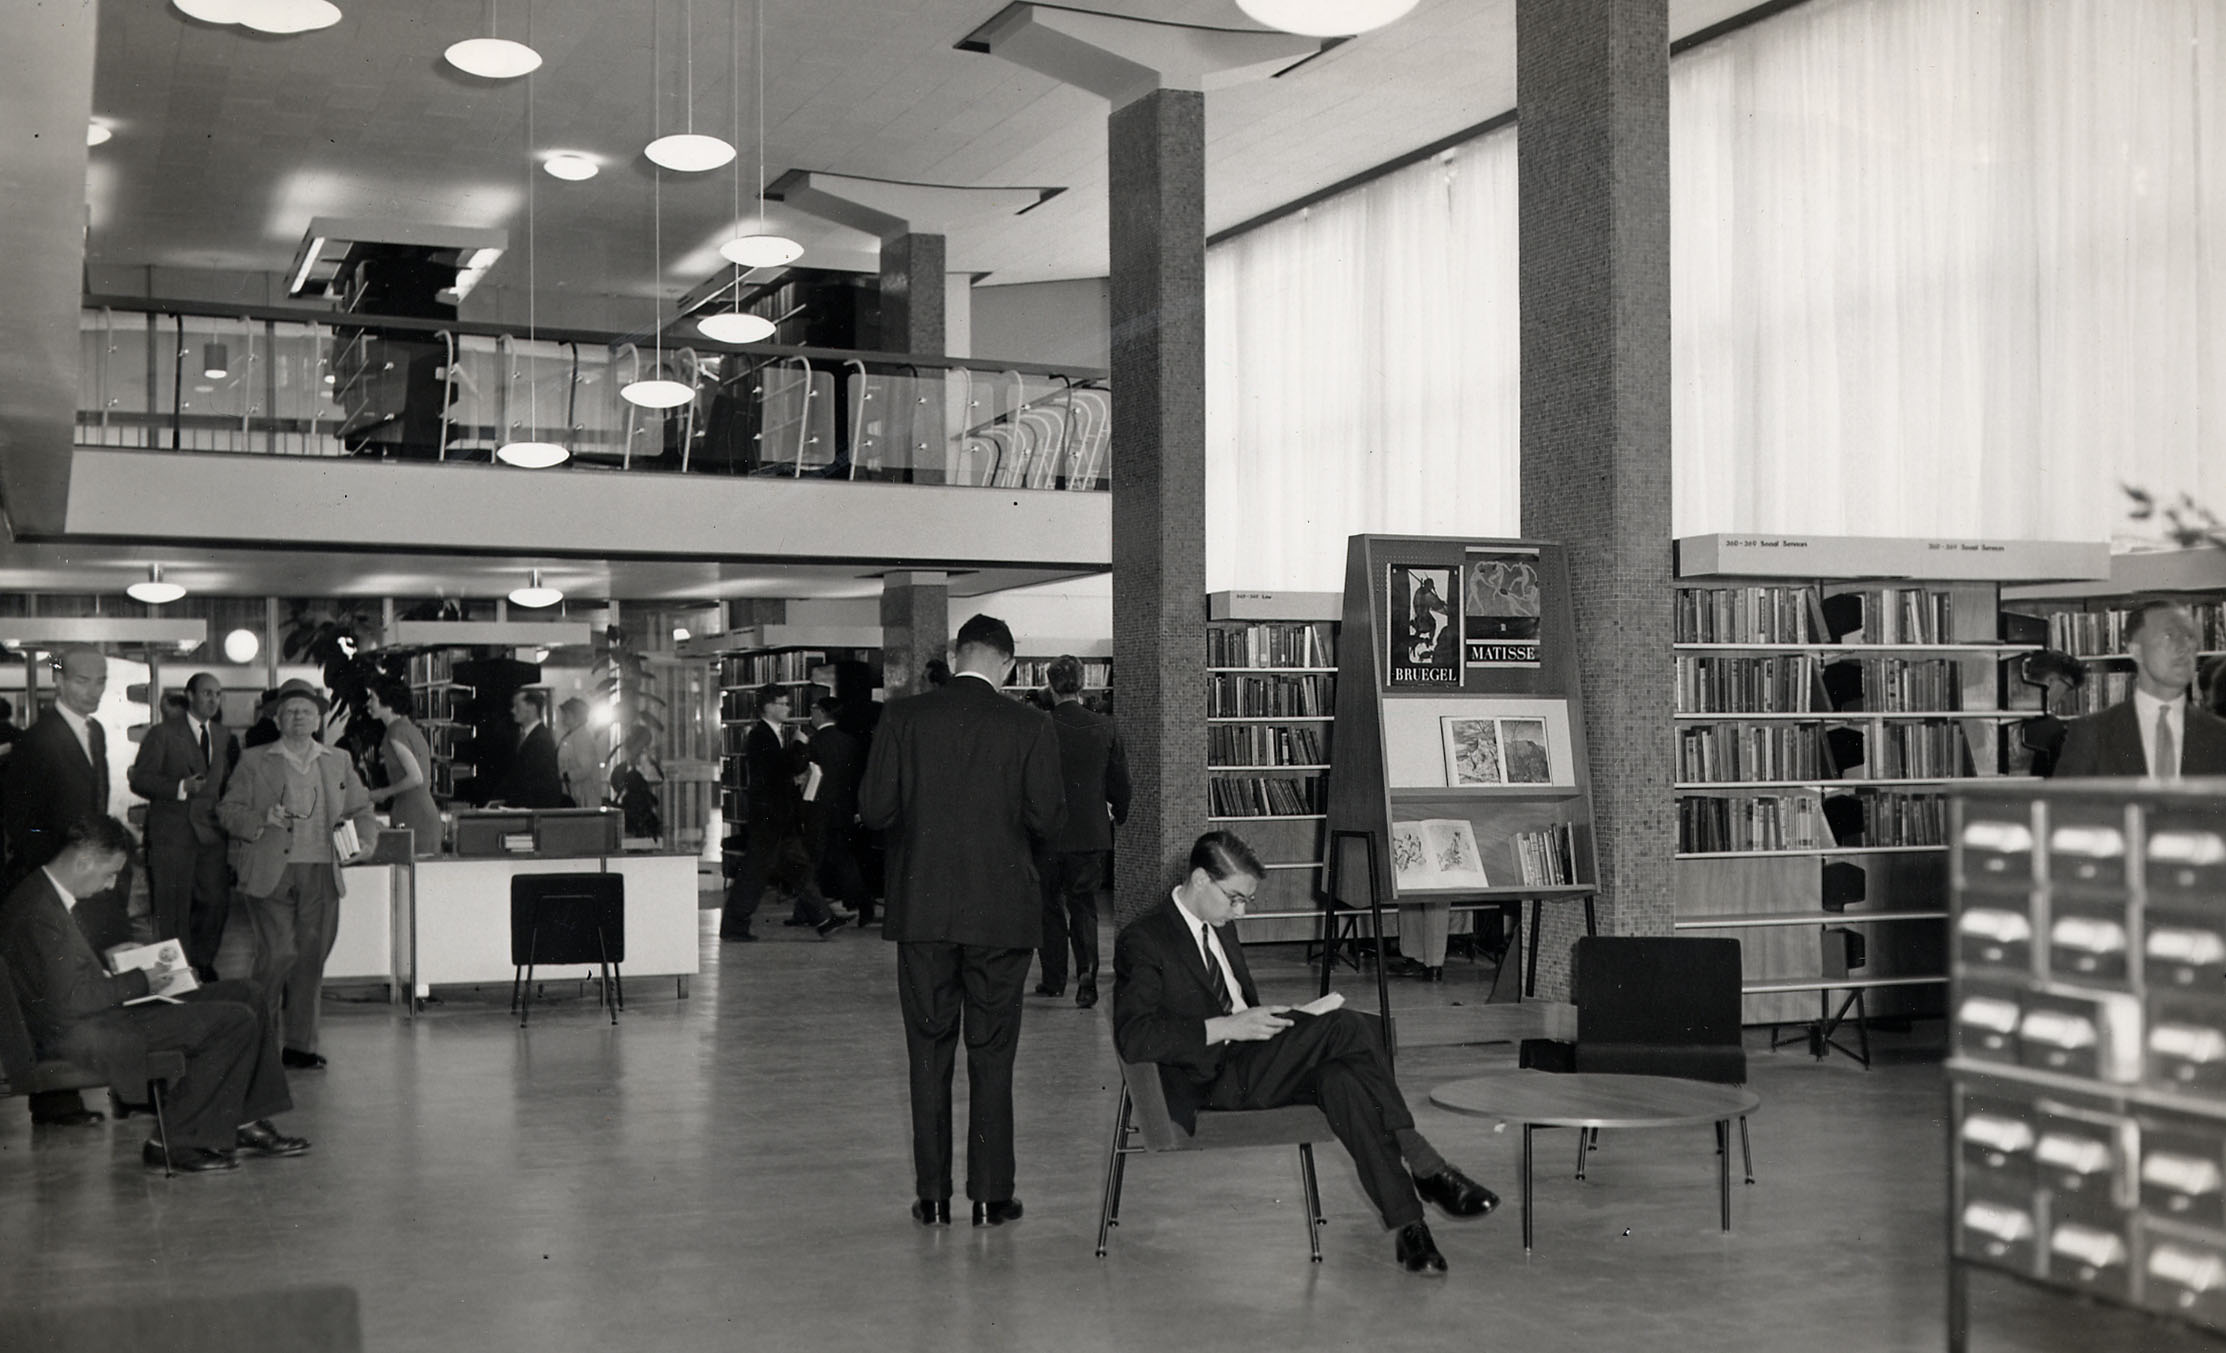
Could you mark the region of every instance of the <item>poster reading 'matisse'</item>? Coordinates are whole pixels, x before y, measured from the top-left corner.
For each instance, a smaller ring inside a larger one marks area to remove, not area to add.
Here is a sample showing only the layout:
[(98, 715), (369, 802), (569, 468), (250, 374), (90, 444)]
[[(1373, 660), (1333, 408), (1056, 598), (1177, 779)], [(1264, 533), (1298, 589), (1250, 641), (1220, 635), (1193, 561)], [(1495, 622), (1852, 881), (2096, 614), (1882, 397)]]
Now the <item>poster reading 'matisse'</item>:
[(1468, 668), (1538, 667), (1540, 660), (1540, 625), (1541, 603), (1539, 557), (1536, 550), (1469, 550), (1463, 566), (1463, 608), (1465, 615), (1465, 663)]
[(1387, 606), (1384, 627), (1388, 648), (1386, 669), (1389, 687), (1460, 689), (1462, 675), (1459, 645), (1463, 630), (1460, 606), (1459, 569), (1451, 566), (1387, 565)]

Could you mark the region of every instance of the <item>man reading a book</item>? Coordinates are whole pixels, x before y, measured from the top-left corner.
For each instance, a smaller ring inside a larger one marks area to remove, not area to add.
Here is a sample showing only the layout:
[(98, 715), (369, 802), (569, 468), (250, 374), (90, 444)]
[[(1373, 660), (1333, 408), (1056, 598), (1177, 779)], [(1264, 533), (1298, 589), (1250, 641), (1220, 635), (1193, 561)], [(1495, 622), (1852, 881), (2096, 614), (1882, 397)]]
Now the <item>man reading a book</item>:
[[(133, 967), (110, 973), (70, 915), (78, 901), (110, 887), (129, 860), (133, 840), (122, 823), (106, 815), (82, 820), (68, 829), (61, 854), (23, 879), (0, 904), (0, 948), (37, 1051), (104, 1074), (121, 1099), (142, 1096), (149, 1052), (177, 1050), (185, 1056), (186, 1074), (169, 1086), (165, 1109), (169, 1161), (180, 1171), (197, 1173), (236, 1169), (238, 1152), (287, 1157), (310, 1149), (306, 1140), (281, 1134), (268, 1119), (292, 1107), (285, 1076), (264, 1015), (266, 1003), (252, 983), (231, 980), (198, 987), (182, 960), (165, 968)], [(165, 1165), (164, 1140), (148, 1141), (142, 1160), (155, 1169)]]
[(1262, 1005), (1232, 923), (1256, 894), (1266, 871), (1245, 843), (1231, 832), (1214, 830), (1197, 839), (1186, 875), (1169, 899), (1128, 925), (1116, 940), (1114, 1022), (1118, 1054), (1129, 1063), (1157, 1063), (1171, 1118), (1191, 1132), (1201, 1111), (1266, 1109), (1296, 1104), (1317, 1104), (1358, 1167), (1362, 1185), (1388, 1227), (1397, 1231), (1395, 1257), (1410, 1273), (1443, 1274), (1447, 1265), (1422, 1217), (1424, 1197), (1454, 1217), (1479, 1217), (1497, 1206), (1497, 1196), (1445, 1161), (1418, 1132), (1387, 1062), (1376, 1018), (1317, 1002), (1318, 1015), (1304, 1008)]

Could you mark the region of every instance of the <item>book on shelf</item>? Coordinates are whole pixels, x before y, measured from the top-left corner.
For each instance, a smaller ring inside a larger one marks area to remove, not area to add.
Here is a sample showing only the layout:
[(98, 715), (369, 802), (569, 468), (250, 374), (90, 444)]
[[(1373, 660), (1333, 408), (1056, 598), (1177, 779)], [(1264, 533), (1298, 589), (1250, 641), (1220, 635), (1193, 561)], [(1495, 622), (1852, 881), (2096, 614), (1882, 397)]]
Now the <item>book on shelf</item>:
[(1831, 794), (1823, 806), (1834, 844), (1841, 847), (1940, 847), (1946, 843), (1947, 798), (1935, 791), (1882, 788)]
[[(1831, 639), (1836, 642), (1870, 644), (1937, 644), (1956, 633), (1951, 595), (1947, 590), (1919, 587), (1878, 586), (1851, 589), (1823, 598), (1822, 612)], [(1995, 625), (1989, 621), (1988, 633), (1994, 632)]]
[(1485, 888), (1490, 886), (1472, 824), (1465, 819), (1428, 819), (1416, 821), (1396, 821), (1391, 824), (1391, 851), (1396, 885), (1401, 889)]
[[(1035, 688), (1049, 685), (1049, 668), (1057, 658), (1022, 658), (1016, 660), (1014, 671), (1008, 684), (1012, 687)], [(1078, 659), (1082, 668), (1082, 685), (1086, 688), (1108, 688), (1112, 681), (1112, 662), (1107, 659)]]
[(1317, 766), (1327, 764), (1320, 729), (1313, 726), (1258, 724), (1254, 725), (1221, 725), (1209, 727), (1209, 768), (1241, 768), (1293, 765)]
[(1316, 777), (1281, 776), (1230, 777), (1213, 775), (1208, 781), (1210, 813), (1217, 817), (1303, 816), (1323, 812), (1322, 782)]
[(1320, 716), (1330, 714), (1334, 699), (1334, 677), (1321, 674), (1299, 674), (1264, 676), (1215, 673), (1208, 676), (1208, 712), (1210, 717), (1265, 717)]
[(1685, 643), (1795, 644), (1828, 642), (1828, 634), (1817, 588), (1811, 584), (1679, 588), (1675, 601), (1675, 641)]
[(1760, 657), (1680, 654), (1677, 658), (1677, 713), (1794, 713), (1830, 708), (1820, 677), (1823, 664), (1815, 656), (1806, 654)]
[(1564, 886), (1577, 884), (1576, 855), (1573, 829), (1565, 822), (1543, 830), (1515, 832), (1511, 840), (1523, 884), (1533, 886)]
[[(2115, 608), (2101, 611), (2056, 611), (2046, 615), (2047, 647), (2079, 658), (2119, 656), (2126, 653), (2124, 633), (2132, 608)], [(2226, 651), (2226, 601), (2204, 601), (2186, 605), (2197, 625), (2200, 648), (2205, 651)]]
[(1756, 724), (1728, 723), (1687, 725), (1678, 729), (1678, 780), (1683, 781), (1767, 781), (1836, 779), (1841, 771), (1829, 753), (1829, 742), (1818, 727), (1803, 723)]
[(1688, 853), (1822, 849), (1827, 844), (1823, 798), (1817, 790), (1797, 789), (1764, 793), (1686, 796), (1678, 800), (1678, 851)]
[(1965, 678), (1961, 664), (1950, 658), (1913, 659), (1896, 657), (1843, 658), (1824, 665), (1820, 679), (1832, 709), (1844, 712), (1925, 712), (1961, 710)]
[(1206, 633), (1208, 667), (1330, 667), (1335, 665), (1334, 647), (1331, 641), (1329, 624), (1321, 622), (1297, 622), (1234, 624), (1224, 623), (1209, 624)]

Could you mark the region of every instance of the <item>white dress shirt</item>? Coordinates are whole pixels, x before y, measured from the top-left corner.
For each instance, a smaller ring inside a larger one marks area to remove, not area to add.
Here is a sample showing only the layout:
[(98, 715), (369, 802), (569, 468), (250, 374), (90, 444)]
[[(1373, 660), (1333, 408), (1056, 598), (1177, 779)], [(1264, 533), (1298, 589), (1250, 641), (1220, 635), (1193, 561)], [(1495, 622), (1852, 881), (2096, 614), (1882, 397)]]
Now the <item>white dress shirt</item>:
[(1183, 903), (1179, 889), (1170, 894), (1185, 920), (1186, 927), (1194, 943), (1199, 944), (1202, 957), (1210, 957), (1213, 963), (1218, 963), (1229, 991), (1232, 1015), (1250, 1008), (1225, 952), (1219, 942), (1218, 936), (1208, 924), (1191, 912)]
[[(2172, 701), (2164, 701), (2137, 688), (2132, 699), (2146, 764), (2153, 778), (2178, 779), (2186, 745), (2185, 714), (2187, 702), (2184, 694)], [(2160, 768), (2157, 764), (2156, 745), (2156, 729), (2159, 711), (2163, 712), (2167, 724), (2171, 729), (2176, 756), (2174, 765)]]

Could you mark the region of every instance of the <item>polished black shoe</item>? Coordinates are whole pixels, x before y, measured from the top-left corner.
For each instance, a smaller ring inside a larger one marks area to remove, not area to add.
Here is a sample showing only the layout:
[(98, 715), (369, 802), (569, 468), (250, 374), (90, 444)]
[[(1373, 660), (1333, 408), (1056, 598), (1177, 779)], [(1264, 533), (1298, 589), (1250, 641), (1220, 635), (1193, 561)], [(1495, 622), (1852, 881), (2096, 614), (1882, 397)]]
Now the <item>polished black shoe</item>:
[(1092, 1008), (1098, 1001), (1098, 988), (1094, 978), (1085, 978), (1078, 983), (1075, 1000), (1077, 1007), (1084, 1009)]
[(1047, 983), (1038, 983), (1034, 989), (1037, 995), (1046, 997), (1055, 998), (1064, 995), (1065, 987), (1063, 983), (1055, 986)]
[(842, 928), (844, 924), (843, 919), (831, 915), (827, 918), (813, 927), (816, 934), (823, 941), (831, 939), (834, 933)]
[(1418, 1221), (1402, 1228), (1398, 1234), (1395, 1252), (1399, 1263), (1410, 1273), (1429, 1275), (1443, 1275), (1447, 1270), (1446, 1260), (1437, 1248), (1426, 1224)]
[(154, 1169), (169, 1169), (177, 1173), (217, 1172), (236, 1169), (239, 1163), (233, 1156), (220, 1152), (196, 1148), (180, 1148), (173, 1151), (166, 1162), (163, 1145), (158, 1141), (149, 1140), (143, 1147), (142, 1159), (145, 1166)]
[(861, 910), (858, 914), (856, 924), (861, 929), (873, 927), (877, 922), (877, 918), (873, 909), (869, 907)]
[(991, 1202), (975, 1201), (972, 1206), (972, 1224), (977, 1227), (987, 1225), (994, 1226), (1021, 1219), (1023, 1209), (1022, 1201), (1015, 1197), (1004, 1200)]
[(746, 930), (738, 933), (722, 933), (719, 938), (724, 942), (744, 943), (757, 942), (759, 937), (750, 931)]
[(1452, 1166), (1448, 1165), (1432, 1175), (1414, 1175), (1415, 1188), (1421, 1197), (1433, 1203), (1450, 1216), (1464, 1218), (1483, 1216), (1495, 1209), (1499, 1203), (1497, 1195)]
[(34, 1114), (31, 1119), (35, 1125), (78, 1127), (96, 1125), (104, 1121), (105, 1116), (101, 1111), (81, 1107), (74, 1109), (45, 1114)]
[(950, 1222), (949, 1201), (945, 1200), (916, 1199), (911, 1206), (911, 1215), (920, 1224), (928, 1226), (948, 1226)]
[(236, 1132), (236, 1149), (268, 1157), (284, 1157), (302, 1154), (312, 1148), (308, 1139), (281, 1134), (269, 1120), (265, 1119), (240, 1128)]
[(299, 1070), (321, 1070), (327, 1067), (327, 1059), (317, 1053), (288, 1048), (283, 1048), (281, 1055), (282, 1065), (288, 1069)]

